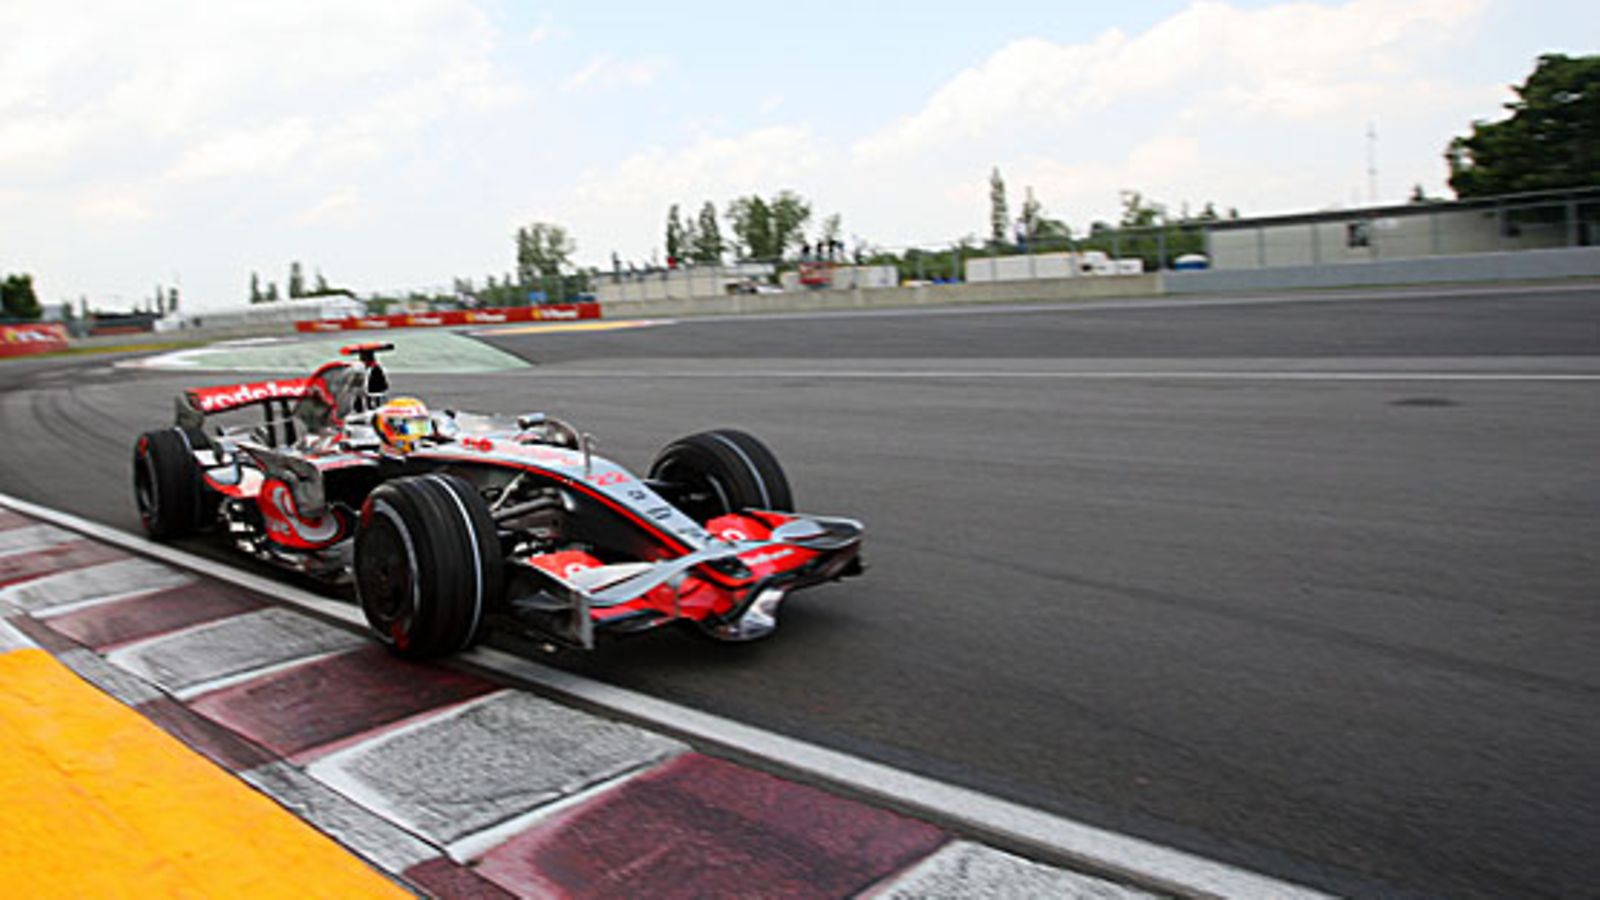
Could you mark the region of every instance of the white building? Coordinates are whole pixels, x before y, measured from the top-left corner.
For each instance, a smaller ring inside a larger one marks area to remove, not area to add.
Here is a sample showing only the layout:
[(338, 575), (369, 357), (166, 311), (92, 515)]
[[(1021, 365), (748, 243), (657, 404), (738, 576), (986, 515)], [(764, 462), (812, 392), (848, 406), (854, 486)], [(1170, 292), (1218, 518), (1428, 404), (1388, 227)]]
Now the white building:
[(1455, 202), (1430, 202), (1223, 221), (1207, 224), (1208, 252), (1213, 270), (1298, 266), (1593, 245), (1600, 236), (1600, 188), (1556, 191)]

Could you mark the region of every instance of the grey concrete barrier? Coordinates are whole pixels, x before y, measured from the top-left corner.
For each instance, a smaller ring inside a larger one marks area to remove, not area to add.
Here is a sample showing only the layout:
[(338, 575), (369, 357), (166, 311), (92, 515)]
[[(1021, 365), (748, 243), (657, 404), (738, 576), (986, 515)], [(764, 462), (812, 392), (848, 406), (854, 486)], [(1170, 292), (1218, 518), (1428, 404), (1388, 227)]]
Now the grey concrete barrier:
[(653, 316), (731, 315), (769, 313), (797, 313), (1035, 301), (1060, 301), (1157, 296), (1160, 292), (1159, 275), (1079, 277), (1025, 281), (919, 285), (871, 289), (835, 290), (803, 290), (769, 294), (747, 294), (667, 299), (602, 302), (603, 318), (626, 318)]
[(1580, 247), (1326, 264), (1248, 269), (1226, 269), (1162, 273), (1162, 287), (1165, 294), (1223, 293), (1240, 291), (1384, 286), (1419, 284), (1519, 281), (1600, 276), (1600, 247)]
[(268, 323), (253, 323), (214, 327), (187, 328), (160, 332), (153, 331), (74, 338), (69, 343), (74, 348), (86, 348), (114, 351), (120, 348), (183, 342), (206, 342), (292, 335), (296, 333), (292, 322), (272, 322)]

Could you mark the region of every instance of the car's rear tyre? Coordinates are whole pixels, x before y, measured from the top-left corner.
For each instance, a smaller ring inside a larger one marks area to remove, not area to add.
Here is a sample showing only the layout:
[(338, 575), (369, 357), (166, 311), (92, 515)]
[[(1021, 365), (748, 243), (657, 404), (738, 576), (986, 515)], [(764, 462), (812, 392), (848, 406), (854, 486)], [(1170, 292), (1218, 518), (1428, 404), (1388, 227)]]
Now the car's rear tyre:
[(467, 481), (442, 473), (389, 480), (371, 492), (363, 506), (354, 549), (355, 588), (361, 606), (374, 634), (396, 654), (410, 658), (427, 658), (458, 652), (473, 644), (486, 609), (499, 601), (503, 590), (503, 562), (495, 525), (481, 497)]
[(788, 481), (775, 456), (765, 444), (750, 434), (732, 429), (722, 429), (689, 435), (676, 440), (663, 449), (651, 466), (649, 478), (678, 488), (678, 506), (702, 524), (720, 515), (750, 508), (778, 511), (794, 511), (794, 501)]
[(133, 476), (135, 499), (142, 526), (150, 537), (160, 539), (179, 538), (193, 533), (203, 524), (204, 494), (200, 470), (195, 460), (190, 437), (183, 429), (169, 428), (143, 433), (136, 442), (133, 459)]

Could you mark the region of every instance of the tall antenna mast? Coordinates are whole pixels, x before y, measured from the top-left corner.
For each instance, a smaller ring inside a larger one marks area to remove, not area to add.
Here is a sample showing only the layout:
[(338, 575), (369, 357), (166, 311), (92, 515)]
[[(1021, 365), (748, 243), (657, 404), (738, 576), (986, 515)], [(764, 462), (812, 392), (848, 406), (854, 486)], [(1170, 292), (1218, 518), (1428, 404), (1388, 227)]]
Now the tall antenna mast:
[(1378, 176), (1376, 158), (1376, 150), (1377, 136), (1374, 124), (1369, 120), (1367, 131), (1367, 166), (1369, 205), (1377, 205), (1377, 183)]

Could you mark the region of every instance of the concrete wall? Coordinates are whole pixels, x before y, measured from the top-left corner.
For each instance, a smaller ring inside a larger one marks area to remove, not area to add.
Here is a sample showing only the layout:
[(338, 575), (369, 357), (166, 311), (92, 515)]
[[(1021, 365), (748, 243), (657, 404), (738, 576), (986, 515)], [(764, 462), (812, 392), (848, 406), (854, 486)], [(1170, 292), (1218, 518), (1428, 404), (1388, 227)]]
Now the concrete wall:
[(1159, 278), (1156, 274), (1099, 278), (1071, 278), (1025, 282), (1000, 282), (975, 284), (925, 285), (876, 289), (794, 291), (772, 294), (756, 294), (640, 301), (602, 302), (603, 318), (837, 311), (884, 308), (1154, 296), (1160, 292)]
[[(1458, 256), (1314, 266), (1291, 266), (1263, 269), (1189, 271), (1115, 277), (1071, 277), (1045, 280), (977, 283), (852, 290), (813, 290), (766, 294), (745, 294), (650, 300), (601, 301), (604, 318), (746, 314), (858, 310), (904, 307), (1084, 300), (1281, 290), (1441, 283), (1516, 281), (1585, 277), (1600, 278), (1600, 248), (1570, 248), (1509, 253), (1477, 253)], [(291, 322), (260, 322), (162, 333), (145, 333), (72, 340), (72, 346), (110, 348), (176, 341), (209, 341), (294, 333)]]
[(1313, 266), (1309, 265), (1243, 269), (1222, 269), (1163, 273), (1163, 291), (1169, 294), (1215, 293), (1260, 290), (1466, 282), (1514, 281), (1580, 277), (1600, 277), (1600, 248), (1590, 247), (1499, 253), (1479, 253)]
[(619, 276), (603, 275), (598, 279), (595, 289), (597, 299), (602, 302), (649, 301), (719, 295), (728, 293), (731, 287), (747, 279), (763, 281), (772, 275), (774, 266), (764, 263), (740, 263), (726, 266), (696, 266), (645, 273), (632, 273)]
[(196, 343), (278, 336), (290, 336), (296, 333), (292, 322), (257, 322), (213, 327), (188, 328), (159, 332), (145, 332), (77, 338), (70, 340), (73, 348), (94, 348), (111, 351), (121, 348), (135, 348), (153, 345), (166, 345), (192, 342)]

